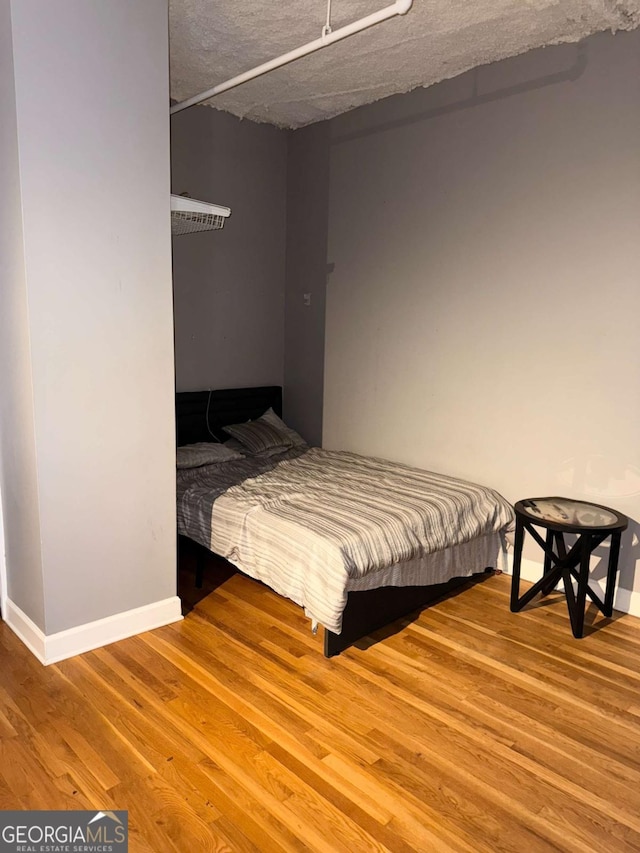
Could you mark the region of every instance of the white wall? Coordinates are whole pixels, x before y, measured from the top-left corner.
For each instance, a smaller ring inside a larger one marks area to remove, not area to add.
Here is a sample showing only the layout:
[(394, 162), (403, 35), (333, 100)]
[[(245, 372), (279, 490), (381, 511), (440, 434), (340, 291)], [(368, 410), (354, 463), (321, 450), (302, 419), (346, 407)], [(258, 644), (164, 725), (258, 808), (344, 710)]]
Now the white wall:
[(11, 5), (9, 0), (0, 0), (0, 163), (0, 494), (6, 533), (5, 537), (6, 560), (15, 570), (6, 578), (7, 594), (40, 628), (44, 629), (44, 593), (42, 567), (34, 421), (32, 375), (23, 235), (15, 86), (14, 80)]
[[(2, 391), (13, 399), (29, 398), (31, 380), (40, 532), (33, 540), (41, 543), (44, 601), (43, 614), (26, 598), (15, 601), (47, 636), (176, 596), (172, 295), (170, 246), (167, 9), (163, 0), (111, 0), (106, 4), (69, 0), (52, 4), (29, 0), (11, 2), (20, 186), (24, 227), (24, 267), (9, 279), (9, 294), (21, 303), (15, 334), (30, 348), (31, 375), (12, 378)], [(12, 504), (13, 473), (4, 479), (9, 595), (20, 589), (24, 566), (17, 551), (22, 535), (13, 525), (23, 512)], [(28, 514), (33, 512), (34, 498), (21, 490)], [(3, 455), (5, 467), (11, 452), (4, 438)]]
[[(640, 31), (595, 37), (580, 45), (542, 50), (480, 69), (455, 80), (364, 108), (332, 121), (329, 258), (336, 265), (328, 283), (324, 428), (325, 445), (380, 455), (494, 485), (510, 500), (536, 495), (561, 494), (602, 502), (640, 520), (640, 335)], [(622, 553), (622, 586), (640, 590), (640, 573), (635, 572), (637, 551), (628, 535)]]
[(7, 589), (6, 562), (5, 546), (4, 525), (2, 506), (2, 490), (0, 486), (0, 617), (4, 618), (6, 611)]

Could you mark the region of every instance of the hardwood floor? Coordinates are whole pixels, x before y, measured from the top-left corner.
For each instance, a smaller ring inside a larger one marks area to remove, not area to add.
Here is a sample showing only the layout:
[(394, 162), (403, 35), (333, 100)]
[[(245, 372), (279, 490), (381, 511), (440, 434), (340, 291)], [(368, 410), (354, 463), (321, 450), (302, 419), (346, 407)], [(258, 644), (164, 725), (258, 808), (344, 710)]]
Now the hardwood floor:
[(508, 610), (509, 578), (498, 575), (436, 604), (395, 631), (331, 660), (323, 659), (321, 636), (313, 637), (300, 609), (240, 575), (208, 571), (204, 591), (194, 591), (188, 559), (182, 577), (183, 597), (192, 607), (184, 621), (44, 669), (0, 622), (0, 808), (129, 809), (130, 851), (165, 853), (196, 851), (434, 851), (518, 851), (640, 851), (640, 621), (630, 617), (602, 621), (581, 640), (573, 640), (564, 603), (556, 594), (543, 605), (513, 615)]

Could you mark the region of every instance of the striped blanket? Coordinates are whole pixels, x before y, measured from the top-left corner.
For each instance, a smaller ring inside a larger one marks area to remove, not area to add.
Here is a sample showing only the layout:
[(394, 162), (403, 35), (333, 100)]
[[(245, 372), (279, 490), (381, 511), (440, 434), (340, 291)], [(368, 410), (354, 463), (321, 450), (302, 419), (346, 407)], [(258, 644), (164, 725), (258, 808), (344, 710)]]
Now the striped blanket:
[[(375, 458), (312, 448), (303, 454), (277, 463), (271, 469), (229, 487), (212, 502), (209, 548), (237, 565), (241, 570), (303, 606), (310, 617), (339, 634), (349, 583), (384, 568), (505, 531), (513, 521), (513, 510), (497, 492), (483, 486)], [(467, 575), (480, 567), (470, 566)]]

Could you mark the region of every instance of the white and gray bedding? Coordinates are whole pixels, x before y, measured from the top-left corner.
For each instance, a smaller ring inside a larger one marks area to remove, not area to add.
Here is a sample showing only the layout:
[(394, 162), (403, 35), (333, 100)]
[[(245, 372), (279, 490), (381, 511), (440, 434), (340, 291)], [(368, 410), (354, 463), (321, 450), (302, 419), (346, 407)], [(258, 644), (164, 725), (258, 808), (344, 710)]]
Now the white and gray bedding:
[[(479, 570), (478, 561), (496, 550), (495, 544), (513, 521), (513, 509), (498, 493), (489, 488), (399, 464), (350, 453), (294, 447), (277, 456), (248, 456), (240, 460), (178, 471), (178, 531), (230, 560), (241, 570), (303, 606), (310, 617), (335, 633), (339, 633), (348, 590), (387, 585), (413, 585), (436, 567), (438, 582)], [(465, 568), (452, 554), (462, 554), (470, 561)], [(414, 568), (404, 573), (397, 568), (404, 565)]]
[(221, 464), (204, 465), (196, 468), (177, 471), (177, 499), (178, 531), (212, 551), (212, 514), (214, 502), (225, 492), (251, 478), (256, 477), (274, 468), (278, 463), (302, 455), (307, 448), (291, 448), (277, 455), (262, 454), (257, 456), (242, 454), (241, 458)]

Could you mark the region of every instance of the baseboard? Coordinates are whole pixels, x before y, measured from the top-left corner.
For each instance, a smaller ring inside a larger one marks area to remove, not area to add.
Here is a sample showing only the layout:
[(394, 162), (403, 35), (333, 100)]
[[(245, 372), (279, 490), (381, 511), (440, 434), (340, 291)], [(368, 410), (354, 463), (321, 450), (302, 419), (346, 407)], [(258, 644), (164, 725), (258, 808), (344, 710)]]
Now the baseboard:
[(181, 600), (176, 596), (50, 635), (46, 635), (15, 603), (7, 598), (5, 620), (8, 625), (37, 658), (45, 666), (134, 635), (182, 620)]
[(45, 664), (45, 635), (37, 625), (16, 605), (7, 597), (4, 602), (3, 617), (5, 622), (37, 658), (41, 663)]
[[(640, 591), (632, 591), (618, 586), (614, 598), (614, 609), (635, 616), (640, 616)], [(523, 557), (521, 565), (521, 580), (529, 582), (534, 582), (540, 579), (543, 573), (543, 563)], [(512, 574), (513, 554), (510, 550), (506, 557), (506, 565), (504, 569), (507, 574)], [(600, 590), (600, 595), (604, 598), (604, 582), (590, 580), (596, 591)], [(562, 582), (557, 588), (562, 589)]]

